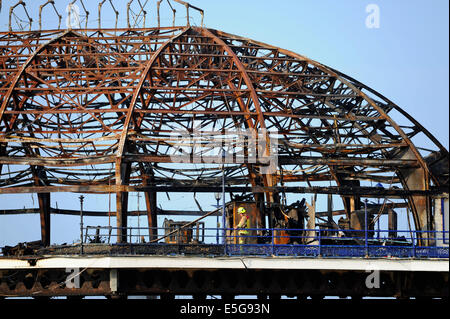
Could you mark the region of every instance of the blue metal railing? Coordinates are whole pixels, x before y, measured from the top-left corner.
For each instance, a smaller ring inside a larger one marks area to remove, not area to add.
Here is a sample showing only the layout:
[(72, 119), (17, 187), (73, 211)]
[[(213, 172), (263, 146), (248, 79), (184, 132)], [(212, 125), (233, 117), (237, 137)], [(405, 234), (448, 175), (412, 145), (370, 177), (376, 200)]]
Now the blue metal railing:
[[(247, 229), (248, 235), (240, 235), (237, 229), (211, 228), (204, 228), (199, 236), (194, 232), (191, 236), (191, 240), (182, 233), (174, 233), (170, 240), (172, 244), (188, 246), (203, 245), (214, 245), (223, 247), (221, 255), (236, 256), (283, 256), (306, 257), (343, 258), (449, 258), (449, 247), (443, 242), (448, 236), (448, 231), (357, 230), (311, 229), (277, 229), (259, 228)], [(169, 229), (165, 228), (129, 227), (125, 228), (111, 227), (97, 227), (89, 226), (83, 229), (84, 237), (83, 244), (90, 242), (112, 245), (118, 245), (116, 240), (119, 233), (127, 238), (127, 243), (122, 245), (139, 244), (144, 245), (169, 245), (164, 237)], [(218, 230), (225, 235), (225, 239), (216, 237)], [(246, 240), (242, 245), (240, 239)], [(91, 233), (94, 229), (96, 233)]]

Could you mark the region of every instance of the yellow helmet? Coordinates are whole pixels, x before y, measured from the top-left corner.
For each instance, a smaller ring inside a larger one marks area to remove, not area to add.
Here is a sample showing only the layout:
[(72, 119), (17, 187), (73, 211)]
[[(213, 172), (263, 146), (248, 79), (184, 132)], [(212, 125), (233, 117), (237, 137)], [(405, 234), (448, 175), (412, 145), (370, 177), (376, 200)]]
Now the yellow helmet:
[(246, 209), (243, 207), (239, 207), (238, 210), (238, 214), (245, 214), (246, 213)]

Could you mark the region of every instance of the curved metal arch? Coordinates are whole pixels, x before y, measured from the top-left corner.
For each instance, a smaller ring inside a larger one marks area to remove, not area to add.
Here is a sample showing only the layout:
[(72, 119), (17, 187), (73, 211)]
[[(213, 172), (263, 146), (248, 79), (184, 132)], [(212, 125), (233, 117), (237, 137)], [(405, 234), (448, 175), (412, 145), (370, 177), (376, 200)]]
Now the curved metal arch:
[(171, 42), (182, 36), (187, 34), (190, 30), (194, 30), (198, 33), (210, 37), (215, 42), (223, 46), (224, 50), (228, 53), (242, 74), (245, 82), (251, 93), (251, 97), (258, 115), (258, 121), (262, 129), (265, 129), (265, 123), (257, 95), (252, 83), (244, 67), (232, 50), (222, 41), (217, 37), (204, 28), (189, 27), (184, 29), (181, 33), (176, 35), (163, 44), (154, 54), (144, 70), (139, 83), (136, 89), (131, 102), (128, 115), (124, 125), (124, 130), (122, 134), (121, 139), (116, 157), (122, 157), (125, 143), (128, 133), (129, 126), (137, 100), (142, 90), (143, 85), (154, 63)]
[[(266, 148), (266, 154), (270, 156), (270, 138), (267, 132), (265, 122), (261, 107), (260, 102), (253, 84), (248, 74), (246, 69), (232, 49), (222, 40), (218, 36), (214, 35), (211, 31), (205, 28), (193, 28), (201, 34), (210, 37), (213, 41), (222, 46), (222, 47), (230, 56), (235, 64), (238, 68), (242, 75), (245, 83), (250, 91), (250, 97), (253, 102), (257, 115), (257, 120), (262, 130), (265, 130)], [(268, 174), (263, 175), (264, 184), (269, 187), (274, 186), (275, 182), (272, 175)], [(274, 197), (274, 193), (267, 193), (267, 198), (269, 202), (273, 202), (277, 201)], [(248, 173), (251, 175), (251, 172)]]
[[(334, 72), (334, 70), (308, 58), (288, 50), (279, 48), (259, 42), (237, 36), (227, 34), (222, 32), (217, 32), (224, 37), (234, 37), (234, 39), (266, 48), (275, 50), (289, 57), (303, 61), (315, 67), (326, 74), (334, 78), (351, 90), (370, 105), (379, 114), (381, 119), (388, 123), (399, 135), (408, 148), (409, 152), (401, 156), (408, 158), (412, 155), (421, 167), (413, 172), (409, 172), (399, 169), (395, 169), (395, 173), (399, 178), (402, 184), (405, 189), (413, 189), (430, 190), (430, 177), (436, 185), (439, 185), (438, 178), (433, 175), (430, 168), (425, 161), (422, 155), (411, 140), (402, 129), (372, 98), (362, 91), (366, 86), (357, 87), (358, 84), (352, 83), (349, 77), (343, 75), (342, 73)], [(431, 201), (430, 197), (410, 196), (409, 203), (415, 222), (417, 228), (423, 230), (429, 230), (431, 226)], [(374, 143), (379, 144), (379, 142), (372, 139), (365, 131), (363, 134), (368, 136)], [(400, 113), (404, 115), (404, 111), (397, 107), (397, 110), (400, 109)], [(439, 148), (441, 144), (435, 143)], [(371, 93), (376, 92), (371, 89)], [(421, 181), (416, 185), (415, 183)], [(428, 133), (427, 136), (432, 134)], [(379, 94), (374, 95), (379, 96)]]
[(71, 30), (68, 30), (57, 36), (43, 44), (32, 53), (24, 64), (23, 64), (13, 80), (5, 96), (2, 104), (0, 108), (0, 122), (2, 121), (5, 109), (9, 103), (9, 101), (16, 86), (20, 79), (23, 75), (27, 68), (40, 53), (53, 43), (62, 39), (68, 35), (71, 34), (82, 37)]
[[(265, 121), (262, 112), (259, 100), (252, 82), (245, 68), (236, 55), (222, 40), (205, 28), (189, 27), (179, 34), (176, 35), (162, 45), (154, 54), (144, 70), (139, 83), (136, 89), (132, 99), (124, 126), (116, 155), (116, 181), (117, 185), (120, 185), (122, 180), (121, 171), (121, 160), (124, 151), (125, 145), (128, 135), (129, 128), (136, 104), (137, 100), (141, 93), (143, 85), (149, 74), (154, 63), (157, 59), (164, 51), (171, 42), (182, 36), (187, 34), (191, 29), (197, 33), (210, 38), (214, 43), (221, 45), (223, 49), (227, 52), (234, 63), (237, 67), (241, 74), (247, 87), (250, 91), (250, 97), (257, 113), (257, 121), (259, 124), (261, 129), (265, 129)], [(272, 175), (268, 174), (263, 174), (264, 185), (269, 187), (274, 186), (274, 180)], [(266, 152), (270, 153), (269, 138), (266, 131)], [(272, 202), (276, 201), (273, 193), (267, 193), (268, 200)], [(249, 175), (253, 174), (249, 170)]]
[(426, 173), (431, 175), (429, 169), (422, 156), (418, 151), (416, 147), (403, 131), (392, 119), (387, 113), (383, 110), (368, 96), (342, 76), (341, 77), (342, 73), (337, 73), (332, 69), (320, 63), (309, 58), (288, 50), (280, 48), (261, 42), (245, 38), (235, 35), (225, 33), (220, 31), (216, 31), (219, 35), (226, 36), (231, 36), (241, 40), (243, 40), (253, 44), (274, 49), (284, 54), (307, 62), (339, 80), (340, 82), (345, 84), (362, 98), (368, 102), (381, 116), (383, 118), (390, 124), (405, 141), (414, 154), (420, 165), (424, 169)]
[[(140, 78), (140, 80), (134, 92), (124, 124), (123, 130), (119, 141), (116, 156), (115, 171), (116, 181), (116, 186), (121, 186), (129, 180), (130, 172), (130, 164), (123, 164), (122, 158), (126, 141), (128, 137), (128, 132), (130, 124), (138, 98), (141, 93), (143, 85), (149, 74), (154, 63), (164, 49), (176, 39), (182, 36), (188, 32), (189, 28), (187, 28), (178, 34), (172, 37), (167, 41), (156, 51), (147, 64)], [(124, 192), (118, 191), (116, 195), (117, 223), (118, 227), (126, 227), (127, 223), (128, 197), (128, 193)], [(118, 233), (118, 243), (126, 241), (126, 229)]]
[(191, 28), (185, 28), (182, 32), (172, 37), (167, 41), (156, 51), (147, 64), (142, 74), (131, 101), (126, 119), (124, 123), (124, 127), (121, 136), (118, 146), (118, 149), (116, 155), (117, 158), (121, 158), (123, 154), (126, 140), (127, 140), (129, 127), (131, 120), (136, 104), (138, 98), (141, 93), (144, 83), (148, 76), (154, 63), (156, 60), (168, 45), (178, 38), (186, 34)]
[[(46, 42), (35, 50), (30, 56), (27, 61), (23, 63), (18, 73), (16, 74), (11, 86), (9, 88), (8, 94), (6, 94), (5, 98), (0, 114), (0, 122), (2, 119), (2, 117), (9, 103), (9, 101), (13, 95), (12, 93), (17, 87), (17, 83), (19, 83), (21, 77), (23, 76), (27, 69), (33, 61), (35, 59), (45, 50), (51, 45), (55, 42), (63, 39), (70, 36), (75, 37), (81, 40), (88, 40), (89, 38), (74, 31), (70, 29)], [(20, 104), (24, 104), (29, 97), (27, 95)], [(98, 120), (94, 114), (91, 114), (94, 119)], [(90, 112), (87, 110), (88, 114)], [(104, 125), (103, 123), (100, 124)]]
[[(433, 178), (434, 182), (438, 183), (437, 178), (434, 177), (424, 159), (416, 147), (397, 123), (394, 122), (392, 118), (369, 97), (353, 84), (341, 76), (325, 66), (317, 62), (287, 50), (279, 49), (279, 51), (289, 56), (300, 58), (304, 58), (309, 63), (315, 66), (325, 72), (337, 78), (340, 82), (345, 84), (371, 105), (381, 116), (386, 121), (391, 125), (404, 140), (419, 163), (424, 173), (424, 189), (428, 191), (430, 187), (429, 178)], [(431, 216), (429, 198), (424, 199), (420, 197), (409, 199), (409, 203), (417, 228), (423, 230), (428, 230), (429, 218)], [(399, 170), (396, 175), (399, 176), (405, 188), (410, 188), (407, 182)]]
[(260, 125), (261, 129), (265, 129), (266, 127), (259, 100), (255, 89), (253, 83), (250, 78), (248, 74), (246, 69), (237, 56), (233, 51), (225, 42), (215, 35), (209, 30), (205, 28), (192, 28), (199, 33), (205, 36), (210, 37), (213, 41), (222, 46), (223, 49), (228, 53), (239, 70), (242, 74), (244, 80), (247, 87), (250, 91), (250, 96), (255, 107), (256, 112), (258, 116), (258, 121)]
[[(12, 94), (18, 83), (28, 67), (38, 55), (53, 43), (62, 39), (70, 34), (77, 34), (69, 30), (52, 39), (40, 46), (27, 60), (16, 75), (6, 95), (0, 110), (0, 121), (2, 120), (4, 112), (11, 98)], [(50, 192), (46, 193), (38, 194), (38, 199), (40, 211), (41, 239), (44, 245), (50, 245)], [(41, 168), (37, 168), (33, 165), (29, 165), (32, 173), (35, 185), (39, 185), (45, 182), (47, 178), (46, 174)]]
[[(257, 42), (252, 40), (244, 39), (245, 41), (244, 45), (249, 44), (251, 47), (249, 55), (253, 55), (253, 47), (258, 50), (255, 51), (263, 50), (272, 51), (272, 47), (274, 52), (272, 52), (273, 56), (269, 54), (274, 60), (278, 58), (288, 58), (288, 60), (294, 60), (306, 65), (309, 68), (315, 73), (319, 74), (320, 76), (324, 76), (328, 79), (323, 83), (328, 87), (330, 82), (332, 83), (328, 92), (332, 93), (341, 90), (347, 94), (349, 94), (349, 99), (351, 99), (349, 105), (356, 105), (362, 108), (355, 111), (350, 111), (346, 114), (337, 115), (342, 117), (342, 121), (346, 122), (346, 120), (353, 121), (357, 121), (356, 123), (352, 124), (354, 129), (358, 132), (359, 127), (368, 124), (372, 127), (372, 116), (387, 126), (391, 123), (392, 127), (389, 127), (389, 131), (392, 132), (393, 138), (396, 142), (400, 142), (398, 146), (394, 146), (396, 149), (407, 150), (409, 158), (401, 158), (414, 163), (415, 167), (418, 167), (416, 171), (420, 171), (420, 175), (415, 176), (420, 178), (420, 187), (423, 187), (422, 184), (426, 184), (427, 189), (431, 189), (429, 185), (424, 181), (429, 179), (426, 175), (426, 170), (421, 166), (417, 165), (419, 160), (413, 152), (411, 145), (415, 147), (418, 154), (421, 155), (423, 160), (425, 156), (422, 156), (422, 153), (418, 145), (414, 145), (415, 139), (411, 137), (409, 130), (407, 128), (403, 133), (403, 129), (400, 125), (401, 121), (398, 126), (404, 135), (402, 135), (396, 130), (396, 134), (392, 128), (394, 121), (392, 118), (396, 118), (399, 114), (396, 112), (399, 112), (413, 123), (417, 125), (411, 133), (422, 132), (444, 152), (442, 153), (448, 154), (447, 150), (443, 149), (442, 145), (427, 131), (408, 114), (404, 111), (375, 91), (358, 82), (350, 77), (328, 67), (324, 66), (319, 63), (295, 54), (289, 51), (277, 48), (264, 44), (264, 47), (260, 48), (257, 46), (252, 46)], [(255, 126), (259, 124), (263, 127), (269, 127), (275, 122), (274, 120), (278, 115), (275, 113), (281, 114), (282, 117), (287, 117), (288, 114), (283, 115), (283, 113), (288, 113), (290, 109), (290, 103), (283, 103), (281, 98), (277, 103), (282, 104), (278, 109), (274, 103), (276, 112), (272, 114), (265, 114), (265, 112), (270, 112), (270, 105), (266, 107), (265, 101), (270, 101), (270, 94), (264, 97), (260, 92), (259, 87), (271, 87), (265, 84), (265, 79), (253, 75), (251, 67), (247, 67), (245, 61), (240, 56), (240, 51), (234, 51), (233, 46), (227, 42), (227, 38), (231, 38), (231, 35), (225, 34), (223, 38), (215, 33), (216, 31), (197, 28), (192, 28), (189, 30), (195, 30), (196, 32), (189, 33), (189, 35), (184, 37), (191, 41), (190, 35), (193, 37), (201, 35), (202, 40), (206, 40), (206, 43), (202, 43), (203, 45), (210, 46), (217, 46), (221, 56), (223, 55), (226, 59), (225, 68), (228, 68), (231, 62), (231, 68), (234, 75), (230, 78), (229, 82), (233, 82), (228, 87), (224, 87), (225, 90), (230, 88), (230, 91), (238, 91), (232, 85), (236, 79), (238, 79), (242, 89), (248, 86), (249, 90), (245, 90), (245, 94), (240, 97), (236, 97), (241, 99), (241, 103), (245, 100), (249, 105), (253, 102), (257, 111), (255, 112), (252, 105), (252, 114), (248, 116), (243, 112), (229, 112), (229, 116), (238, 116), (243, 115), (248, 120), (255, 124)], [(129, 136), (129, 129), (133, 130), (133, 123), (134, 117), (139, 112), (140, 100), (141, 97), (144, 104), (147, 104), (141, 96), (146, 95), (151, 98), (153, 92), (147, 92), (144, 88), (146, 85), (149, 78), (153, 78), (152, 73), (152, 67), (148, 60), (158, 61), (158, 57), (164, 60), (164, 54), (182, 53), (190, 56), (190, 58), (196, 61), (196, 50), (178, 51), (175, 48), (173, 53), (172, 50), (168, 50), (167, 47), (171, 40), (166, 39), (171, 35), (167, 35), (164, 39), (157, 44), (162, 46), (155, 51), (145, 50), (145, 59), (139, 63), (139, 72), (134, 73), (133, 81), (127, 96), (127, 104), (133, 99), (132, 103), (129, 106), (128, 113), (124, 114), (127, 110), (125, 108), (121, 114), (120, 125), (124, 126), (118, 128), (119, 135), (122, 129), (122, 135), (118, 138), (121, 143), (120, 155), (118, 152), (117, 165), (117, 170), (120, 170), (125, 167), (129, 160), (125, 160), (127, 154), (124, 155), (124, 149), (126, 149), (126, 144), (128, 140), (132, 140), (131, 136)], [(6, 121), (10, 118), (7, 115), (3, 116), (4, 113), (8, 114), (11, 107), (22, 110), (21, 106), (15, 108), (12, 104), (15, 100), (15, 89), (19, 88), (22, 89), (22, 79), (27, 76), (26, 69), (29, 65), (33, 63), (33, 59), (29, 60), (33, 56), (39, 55), (38, 50), (46, 50), (41, 46), (50, 45), (47, 42), (40, 46), (38, 44), (34, 43), (32, 47), (28, 52), (32, 53), (22, 55), (21, 61), (27, 60), (22, 64), (15, 62), (13, 72), (9, 73), (8, 78), (12, 81), (7, 81), (13, 86), (11, 87), (6, 83), (4, 90), (6, 95), (1, 95), (6, 99), (1, 101), (0, 116), (0, 120)], [(329, 141), (327, 140), (333, 141), (329, 138), (322, 138), (320, 134), (316, 134), (313, 129), (313, 134), (309, 134), (309, 139), (307, 134), (302, 134), (307, 143), (314, 142), (313, 137), (318, 137), (318, 143), (325, 143), (324, 140)], [(337, 102), (335, 106), (333, 100), (329, 100), (323, 103), (321, 103), (319, 107), (329, 108), (331, 106), (336, 107), (336, 110), (340, 109), (338, 113), (345, 111), (345, 107), (340, 106), (341, 104)], [(284, 66), (273, 68), (268, 66), (267, 69), (272, 70), (274, 75), (270, 74), (270, 78), (276, 79), (276, 74), (280, 74), (285, 68), (291, 68), (288, 66), (282, 65)], [(372, 145), (374, 148), (381, 149), (382, 154), (379, 151), (367, 153), (361, 153), (364, 154), (370, 154), (368, 158), (371, 159), (374, 155), (382, 157), (387, 155), (379, 145)], [(415, 202), (419, 196), (428, 201), (429, 195), (412, 195), (407, 198), (409, 205), (415, 205)], [(380, 134), (382, 140), (381, 144), (390, 140), (390, 135), (384, 135), (381, 131), (375, 132), (381, 128), (374, 124), (374, 133)], [(390, 169), (388, 170), (389, 174), (400, 174), (404, 168), (398, 167), (394, 167), (395, 164), (389, 164)], [(309, 84), (307, 84), (307, 92), (312, 93), (317, 93), (316, 90), (321, 85), (311, 85), (311, 90)], [(358, 136), (364, 135), (361, 139), (369, 139), (371, 128), (363, 132)], [(403, 188), (406, 189), (418, 190), (418, 187), (403, 183)], [(248, 183), (248, 179), (252, 176), (247, 176), (244, 167), (242, 167), (242, 175), (246, 178), (242, 183)], [(357, 164), (363, 167), (361, 171), (365, 171), (373, 165), (371, 164), (361, 164)], [(424, 204), (418, 202), (420, 213), (424, 216)], [(125, 188), (108, 188), (112, 192), (119, 190), (125, 194)], [(189, 29), (176, 28), (176, 32), (187, 32)], [(287, 146), (287, 153), (295, 150), (294, 146)], [(356, 139), (350, 138), (350, 144), (363, 144), (361, 143), (357, 143)], [(283, 122), (278, 122), (277, 127), (287, 128)], [(241, 37), (233, 36), (237, 39), (230, 39), (235, 45), (234, 41), (239, 42)], [(165, 62), (160, 65), (153, 65), (155, 69), (159, 66), (163, 68), (166, 67)], [(367, 107), (367, 112), (371, 114), (371, 116), (364, 117), (359, 115), (362, 115), (366, 112)], [(58, 32), (56, 33), (52, 33), (51, 36), (57, 34), (58, 38), (64, 37)], [(296, 134), (297, 126), (293, 126), (292, 134)], [(237, 64), (238, 68), (233, 65), (233, 61), (238, 61), (241, 67)], [(433, 166), (430, 166), (424, 161), (426, 167), (430, 168), (434, 173)], [(359, 175), (354, 178), (360, 180), (363, 179), (362, 175)], [(309, 107), (306, 113), (313, 111), (313, 107)], [(337, 178), (327, 176), (331, 182)], [(277, 180), (276, 174), (268, 176)], [(183, 33), (175, 35), (174, 38), (182, 36)], [(373, 114), (377, 112), (381, 115), (383, 110), (384, 116), (378, 116), (378, 114)], [(409, 125), (408, 121), (401, 117), (402, 121), (407, 122), (407, 125)], [(287, 90), (287, 85), (282, 87), (282, 90)], [(282, 78), (288, 80), (292, 78), (290, 78), (288, 74), (287, 77)], [(178, 41), (172, 46), (177, 48)], [(124, 164), (121, 169), (122, 157), (124, 158), (123, 163)], [(257, 58), (266, 52), (257, 54)], [(33, 33), (34, 36), (44, 33)], [(310, 98), (308, 96), (305, 103), (307, 103)], [(334, 81), (337, 81), (339, 85), (334, 84)], [(388, 115), (391, 110), (395, 112)], [(346, 123), (343, 128), (345, 130), (347, 125)], [(376, 142), (380, 143), (380, 141), (375, 138)], [(179, 49), (182, 50), (183, 46), (182, 44)], [(214, 70), (208, 70), (208, 72), (214, 72)], [(327, 126), (324, 124), (319, 126), (322, 127)], [(339, 166), (345, 166), (345, 164), (339, 164)], [(420, 223), (416, 224), (420, 226), (422, 221), (421, 219)], [(86, 38), (83, 33), (82, 39)], [(297, 103), (292, 105), (296, 108)], [(297, 154), (302, 152), (293, 151)], [(262, 79), (260, 85), (258, 80)], [(259, 113), (257, 107), (257, 103), (259, 106)], [(427, 212), (431, 212), (430, 211), (427, 206)], [(246, 76), (249, 82), (245, 81)], [(295, 76), (291, 79), (296, 80)], [(252, 174), (249, 170), (248, 175)], [(35, 51), (31, 51), (35, 48), (37, 48)], [(228, 48), (231, 52), (226, 51)], [(388, 108), (383, 104), (387, 103), (387, 107)], [(215, 111), (219, 112), (220, 108)], [(322, 156), (326, 157), (323, 152)], [(278, 71), (280, 67), (282, 71)], [(275, 92), (275, 88), (271, 91)], [(238, 105), (240, 106), (242, 111), (242, 105)], [(245, 111), (249, 108), (245, 107)], [(334, 110), (330, 112), (334, 114)], [(290, 136), (288, 132), (286, 136)], [(370, 140), (368, 144), (372, 144)], [(326, 162), (326, 158), (322, 159)], [(122, 172), (126, 172), (125, 168)], [(214, 38), (217, 41), (213, 42)], [(220, 84), (217, 81), (217, 86)], [(433, 150), (436, 148), (433, 145)], [(224, 71), (222, 69), (218, 72)], [(357, 93), (359, 94), (353, 94), (353, 92)], [(360, 106), (361, 100), (363, 102)], [(410, 144), (406, 143), (408, 140)], [(113, 54), (111, 51), (109, 54)], [(153, 53), (157, 51), (157, 54)], [(28, 66), (24, 65), (28, 63)], [(207, 116), (205, 112), (204, 116)], [(306, 116), (310, 116), (307, 113)], [(356, 119), (360, 116), (360, 119)], [(367, 117), (367, 120), (363, 119)], [(392, 122), (392, 124), (389, 120), (389, 118)], [(364, 145), (358, 145), (362, 147)], [(323, 165), (329, 164), (329, 162)], [(117, 179), (118, 182), (121, 179)], [(123, 183), (127, 185), (127, 182)], [(116, 150), (119, 149), (117, 146)], [(239, 75), (242, 74), (242, 77)], [(137, 127), (139, 127), (138, 123)]]
[(357, 85), (362, 87), (386, 102), (387, 102), (397, 111), (410, 121), (421, 130), (421, 132), (425, 134), (440, 150), (444, 154), (448, 155), (449, 151), (437, 140), (435, 136), (424, 127), (414, 118), (407, 112), (400, 107), (382, 94), (367, 86), (355, 79), (332, 68), (328, 68), (345, 78), (347, 78), (351, 81), (356, 83)]

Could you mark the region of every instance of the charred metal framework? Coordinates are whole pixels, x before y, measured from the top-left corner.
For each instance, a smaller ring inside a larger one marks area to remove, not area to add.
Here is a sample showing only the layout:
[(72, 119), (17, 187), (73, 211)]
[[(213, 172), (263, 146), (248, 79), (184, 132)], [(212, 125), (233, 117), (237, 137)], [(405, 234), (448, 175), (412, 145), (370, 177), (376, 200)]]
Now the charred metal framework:
[[(263, 173), (262, 163), (249, 163), (242, 153), (243, 163), (226, 165), (227, 192), (253, 194), (263, 214), (280, 204), (281, 193), (337, 194), (342, 197), (345, 209), (343, 213), (350, 219), (353, 212), (362, 208), (362, 198), (383, 198), (404, 199), (412, 213), (416, 230), (433, 230), (432, 196), (446, 192), (448, 187), (448, 152), (433, 136), (405, 111), (380, 94), (348, 76), (298, 54), (262, 43), (211, 29), (187, 26), (138, 29), (99, 29), (15, 32), (0, 32), (0, 194), (38, 193), (43, 244), (50, 245), (50, 199), (53, 192), (116, 194), (117, 227), (127, 227), (129, 192), (145, 192), (149, 227), (157, 227), (157, 192), (221, 192), (222, 164), (205, 164), (202, 160), (182, 166), (172, 162), (173, 145), (170, 133), (176, 130), (192, 131), (197, 127), (208, 128), (213, 135), (232, 129), (276, 130), (279, 136), (278, 169), (272, 174)], [(373, 185), (380, 182), (390, 186), (384, 191)], [(126, 241), (126, 234), (120, 234), (117, 242)], [(195, 154), (195, 146), (191, 146), (190, 154)]]

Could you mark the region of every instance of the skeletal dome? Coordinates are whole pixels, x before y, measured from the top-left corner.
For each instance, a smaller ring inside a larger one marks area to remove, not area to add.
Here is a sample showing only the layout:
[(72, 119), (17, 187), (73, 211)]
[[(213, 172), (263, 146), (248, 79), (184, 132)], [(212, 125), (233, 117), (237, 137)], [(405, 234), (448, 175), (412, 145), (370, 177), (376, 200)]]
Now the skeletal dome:
[[(9, 177), (1, 180), (2, 187), (26, 184), (34, 178), (33, 166), (45, 167), (47, 185), (90, 185), (98, 187), (117, 183), (117, 164), (130, 163), (129, 175), (125, 184), (140, 185), (147, 174), (149, 165), (156, 169), (159, 183), (171, 183), (200, 176), (205, 184), (215, 184), (218, 177), (203, 168), (192, 168), (183, 172), (170, 166), (169, 156), (173, 150), (170, 133), (177, 130), (191, 131), (196, 127), (202, 127), (214, 132), (222, 132), (228, 129), (276, 130), (280, 137), (278, 150), (279, 164), (285, 173), (275, 172), (268, 183), (265, 178), (261, 183), (276, 185), (282, 178), (284, 182), (315, 182), (332, 181), (340, 185), (359, 185), (363, 181), (400, 183), (398, 167), (419, 167), (425, 171), (432, 185), (448, 185), (448, 173), (436, 168), (436, 163), (445, 163), (449, 153), (434, 137), (406, 112), (378, 93), (348, 76), (295, 53), (252, 40), (210, 29), (188, 27), (123, 30), (121, 35), (106, 31), (55, 31), (3, 33), (0, 40), (1, 124), (1, 164), (18, 165)], [(231, 168), (229, 173), (240, 177), (234, 183), (246, 185), (253, 174), (246, 162)]]

